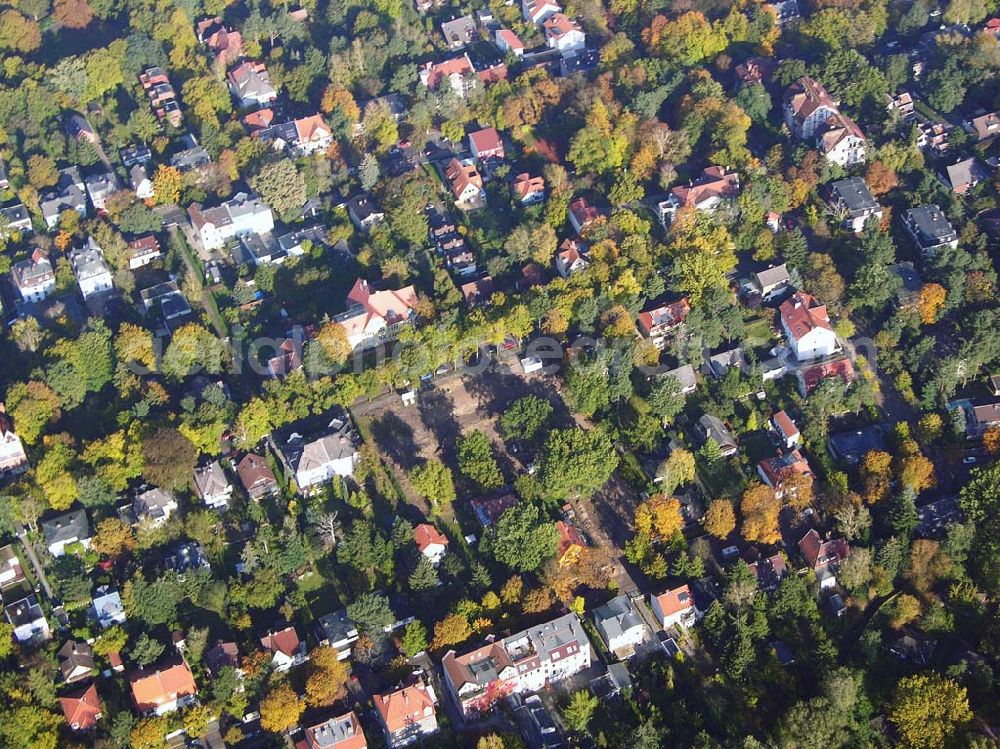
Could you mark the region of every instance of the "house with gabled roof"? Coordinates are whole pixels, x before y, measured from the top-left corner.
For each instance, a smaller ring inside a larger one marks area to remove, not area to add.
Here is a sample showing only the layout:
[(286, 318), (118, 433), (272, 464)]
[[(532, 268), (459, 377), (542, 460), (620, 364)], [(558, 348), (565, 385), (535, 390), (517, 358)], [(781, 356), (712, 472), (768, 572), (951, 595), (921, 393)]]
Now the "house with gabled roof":
[(445, 167), (444, 176), (452, 192), (456, 206), (467, 209), (480, 206), (485, 200), (485, 194), (483, 178), (475, 164), (462, 162), (456, 158), (452, 158)]
[(19, 557), (12, 543), (0, 548), (0, 589), (8, 587), (23, 582), (26, 578)]
[(972, 157), (958, 162), (954, 164), (946, 166), (941, 174), (942, 181), (956, 194), (963, 195), (989, 177), (989, 172), (979, 162), (976, 158)]
[(64, 714), (67, 724), (73, 732), (82, 732), (89, 731), (96, 727), (97, 722), (102, 718), (102, 710), (96, 684), (92, 684), (82, 690), (69, 693), (59, 698), (60, 706)]
[(127, 620), (120, 592), (110, 589), (106, 584), (97, 588), (91, 603), (92, 614), (102, 629), (106, 629), (116, 624), (124, 624)]
[(224, 668), (231, 667), (240, 672), (242, 660), (238, 644), (231, 641), (220, 641), (204, 653), (203, 660), (210, 675), (218, 677)]
[(277, 99), (277, 91), (271, 83), (269, 74), (264, 63), (257, 61), (245, 61), (236, 67), (227, 74), (227, 79), (230, 90), (240, 107), (266, 106)]
[(4, 605), (3, 613), (8, 622), (14, 627), (14, 639), (21, 643), (48, 641), (50, 635), (49, 625), (36, 596), (32, 594)]
[(558, 542), (556, 558), (559, 567), (568, 567), (577, 563), (583, 550), (589, 545), (577, 527), (562, 520), (558, 520), (555, 524), (558, 535)]
[(279, 486), (276, 478), (265, 458), (254, 453), (247, 453), (236, 465), (236, 472), (241, 484), (251, 499), (257, 500), (279, 491)]
[(531, 205), (544, 201), (545, 197), (545, 181), (543, 177), (539, 176), (532, 176), (527, 172), (516, 175), (512, 184), (512, 189), (515, 195), (520, 201), (522, 205)]
[(755, 291), (765, 300), (782, 294), (789, 288), (790, 276), (786, 264), (782, 264), (766, 268), (751, 274), (751, 282)]
[(832, 116), (839, 113), (838, 105), (819, 82), (809, 77), (803, 77), (792, 84), (786, 91), (783, 98), (783, 106), (786, 125), (795, 137), (803, 140), (813, 137), (818, 129)]
[(311, 425), (305, 422), (295, 422), (271, 434), (271, 441), (286, 471), (293, 476), (300, 491), (308, 491), (325, 483), (337, 476), (344, 477), (352, 475), (359, 456), (356, 436), (349, 415), (341, 409), (336, 409), (323, 417), (323, 425)]
[(420, 554), (429, 560), (436, 568), (439, 564), (447, 551), (449, 543), (448, 538), (429, 523), (422, 523), (414, 527), (414, 541)]
[(561, 12), (556, 12), (543, 21), (542, 25), (547, 47), (557, 50), (564, 56), (571, 56), (586, 47), (586, 35), (579, 23)]
[(26, 302), (37, 302), (46, 298), (54, 291), (56, 286), (54, 268), (46, 254), (41, 248), (35, 248), (29, 258), (14, 264), (11, 268), (12, 277), (22, 299)]
[(504, 144), (501, 136), (495, 127), (487, 127), (470, 133), (468, 137), (470, 150), (474, 159), (480, 162), (490, 160), (503, 160), (505, 156)]
[(698, 178), (687, 185), (680, 185), (672, 188), (667, 199), (658, 204), (658, 212), (661, 225), (666, 229), (670, 226), (678, 210), (685, 208), (711, 213), (725, 200), (730, 200), (738, 197), (740, 186), (738, 174), (723, 167), (709, 165)]
[(78, 543), (85, 548), (89, 547), (91, 535), (89, 523), (85, 509), (80, 508), (75, 510), (69, 511), (41, 521), (39, 526), (49, 553), (54, 557), (60, 557), (64, 555), (67, 546)]
[(600, 211), (589, 203), (586, 198), (581, 196), (571, 202), (569, 208), (569, 219), (570, 223), (577, 234), (581, 234), (591, 226), (601, 215)]
[(220, 249), (231, 239), (247, 234), (264, 234), (274, 230), (274, 221), (271, 209), (254, 193), (240, 192), (218, 206), (211, 208), (205, 208), (199, 203), (192, 203), (187, 212), (195, 234), (204, 249)]
[(233, 495), (233, 486), (229, 481), (220, 461), (215, 460), (194, 469), (194, 485), (202, 502), (216, 510), (224, 509)]
[(688, 628), (692, 626), (701, 618), (702, 614), (697, 607), (689, 585), (685, 584), (657, 595), (650, 595), (650, 603), (651, 609), (657, 621), (663, 629), (677, 626)]
[(227, 28), (219, 16), (203, 19), (196, 24), (196, 36), (199, 42), (206, 45), (213, 54), (215, 64), (223, 68), (233, 65), (243, 55), (243, 41), (241, 33)]
[(648, 631), (643, 619), (630, 597), (626, 595), (621, 595), (611, 599), (605, 604), (594, 609), (592, 613), (595, 625), (609, 651), (617, 658), (624, 659), (631, 657), (639, 645), (646, 639)]
[(163, 253), (157, 238), (153, 235), (149, 234), (131, 241), (128, 243), (127, 247), (129, 258), (129, 269), (134, 270), (144, 266), (156, 259), (162, 257)]
[(196, 703), (198, 691), (192, 672), (183, 658), (177, 657), (152, 666), (135, 668), (129, 675), (128, 679), (132, 702), (139, 714), (161, 716)]
[(90, 677), (95, 668), (92, 648), (85, 641), (68, 640), (57, 653), (59, 660), (59, 669), (64, 682), (70, 684)]
[(150, 102), (151, 108), (158, 120), (167, 122), (176, 128), (180, 127), (183, 117), (175, 90), (170, 81), (165, 70), (161, 67), (155, 66), (147, 69), (139, 74), (139, 80)]
[(395, 690), (374, 695), (373, 700), (376, 712), (386, 736), (389, 749), (395, 749), (417, 742), (423, 737), (437, 733), (439, 729), (436, 717), (437, 699), (433, 687), (425, 682), (422, 676), (417, 676), (411, 683)]
[(113, 279), (111, 269), (104, 257), (102, 249), (92, 237), (88, 236), (86, 242), (79, 247), (73, 248), (69, 254), (69, 259), (82, 296), (85, 300), (108, 291), (113, 288)]
[(560, 246), (555, 257), (555, 267), (558, 274), (564, 279), (586, 270), (590, 264), (584, 252), (584, 244), (568, 238)]
[(541, 24), (553, 15), (562, 11), (562, 7), (558, 3), (553, 0), (522, 0), (522, 13), (525, 21), (536, 24)]
[(506, 494), (499, 497), (489, 498), (475, 498), (470, 501), (470, 506), (483, 528), (487, 529), (499, 520), (503, 513), (517, 505), (517, 498), (512, 494)]
[(817, 581), (822, 589), (832, 587), (836, 584), (836, 575), (842, 562), (847, 559), (850, 553), (850, 546), (845, 538), (824, 540), (815, 529), (809, 529), (798, 543), (800, 553), (807, 567), (816, 573)]
[(845, 357), (840, 359), (821, 363), (797, 370), (796, 374), (800, 393), (803, 397), (807, 397), (822, 381), (830, 379), (839, 379), (844, 383), (848, 385), (854, 381), (856, 375), (852, 361)]
[(832, 355), (840, 351), (840, 345), (832, 325), (826, 306), (822, 304), (813, 296), (803, 291), (797, 291), (779, 307), (780, 320), (790, 348), (798, 361), (806, 361)]
[(456, 51), (462, 49), (475, 40), (476, 36), (476, 27), (474, 19), (471, 15), (465, 15), (458, 18), (446, 21), (441, 24), (441, 32), (449, 49)]
[(833, 209), (844, 216), (843, 226), (857, 234), (863, 230), (867, 222), (872, 218), (881, 219), (884, 211), (871, 194), (863, 178), (855, 176), (833, 182), (830, 187), (830, 203)]
[(157, 487), (141, 487), (136, 494), (130, 509), (136, 522), (146, 522), (155, 526), (162, 525), (178, 508), (177, 500), (173, 492)]
[(417, 300), (415, 288), (411, 285), (397, 290), (373, 290), (365, 279), (358, 279), (347, 296), (348, 309), (333, 319), (344, 327), (348, 341), (354, 350), (366, 349), (374, 347), (383, 342), (395, 340), (400, 330), (413, 322)]
[(53, 229), (59, 224), (60, 216), (64, 211), (71, 210), (75, 211), (83, 218), (87, 218), (88, 214), (85, 184), (77, 167), (73, 166), (60, 170), (58, 180), (54, 189), (40, 195), (39, 202), (40, 208), (48, 229)]
[(263, 648), (272, 654), (272, 670), (279, 672), (284, 672), (307, 661), (306, 643), (300, 639), (295, 627), (291, 625), (282, 629), (268, 632), (260, 641)]
[(780, 553), (775, 553), (769, 557), (765, 557), (753, 562), (749, 563), (749, 567), (757, 579), (759, 589), (765, 592), (775, 591), (781, 582), (788, 574), (784, 556)]
[[(758, 473), (765, 484), (774, 490), (776, 498), (783, 499), (788, 488), (787, 484), (793, 477), (812, 478), (813, 474), (808, 462), (798, 449), (794, 449), (789, 452), (760, 461), (757, 466)], [(793, 494), (797, 491), (797, 487), (792, 486), (791, 490)]]
[(867, 141), (862, 131), (854, 120), (838, 112), (827, 119), (817, 131), (816, 142), (817, 147), (829, 161), (844, 167), (865, 163), (867, 159)]
[(663, 350), (667, 345), (672, 335), (676, 333), (683, 325), (691, 308), (687, 297), (671, 303), (664, 303), (640, 312), (637, 318), (636, 325), (641, 335), (649, 340), (658, 349)]
[(802, 439), (799, 429), (789, 415), (783, 410), (778, 410), (771, 418), (770, 422), (773, 432), (777, 437), (783, 448), (789, 450), (794, 448), (801, 443)]
[(461, 56), (440, 62), (428, 62), (420, 68), (419, 75), (422, 84), (432, 91), (436, 91), (443, 82), (447, 82), (456, 95), (464, 99), (471, 91), (477, 87), (478, 79), (474, 68), (468, 54), (464, 53)]
[(719, 447), (721, 455), (725, 457), (735, 455), (738, 451), (738, 445), (732, 433), (722, 420), (712, 414), (703, 414), (696, 423), (696, 429), (704, 444), (713, 441)]
[(503, 52), (511, 52), (517, 57), (523, 56), (526, 47), (516, 33), (509, 29), (504, 28), (500, 28), (495, 31), (494, 38), (496, 46)]

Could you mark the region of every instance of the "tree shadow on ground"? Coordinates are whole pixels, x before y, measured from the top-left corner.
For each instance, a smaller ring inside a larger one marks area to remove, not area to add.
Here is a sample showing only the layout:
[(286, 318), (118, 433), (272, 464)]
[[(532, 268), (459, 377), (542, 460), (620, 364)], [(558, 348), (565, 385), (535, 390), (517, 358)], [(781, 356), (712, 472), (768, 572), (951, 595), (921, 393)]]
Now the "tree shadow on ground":
[(417, 398), (418, 411), (423, 425), (433, 435), (437, 442), (441, 453), (451, 459), (454, 455), (456, 442), (461, 433), (460, 425), (454, 416), (455, 403), (451, 396), (439, 389), (431, 387), (420, 392)]
[(419, 454), (419, 449), (415, 442), (413, 428), (396, 414), (392, 412), (386, 412), (378, 418), (371, 421), (371, 427), (372, 435), (380, 449), (394, 462), (405, 469), (410, 470), (417, 465)]

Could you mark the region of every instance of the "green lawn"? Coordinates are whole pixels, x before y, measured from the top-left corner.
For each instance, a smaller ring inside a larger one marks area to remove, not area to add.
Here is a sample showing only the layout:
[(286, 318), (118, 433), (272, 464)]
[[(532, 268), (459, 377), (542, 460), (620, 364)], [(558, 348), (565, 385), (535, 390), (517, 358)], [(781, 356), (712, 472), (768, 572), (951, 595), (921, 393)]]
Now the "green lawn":
[(725, 497), (738, 499), (747, 483), (746, 477), (743, 473), (737, 460), (732, 457), (722, 459), (714, 465), (710, 465), (700, 456), (696, 457), (697, 475), (709, 499)]

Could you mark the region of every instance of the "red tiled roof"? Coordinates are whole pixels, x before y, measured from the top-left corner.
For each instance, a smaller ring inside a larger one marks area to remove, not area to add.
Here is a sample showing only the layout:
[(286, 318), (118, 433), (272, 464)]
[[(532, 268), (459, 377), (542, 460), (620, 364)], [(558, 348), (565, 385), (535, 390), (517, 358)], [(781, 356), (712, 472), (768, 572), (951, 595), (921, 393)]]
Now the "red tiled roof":
[(577, 528), (561, 520), (555, 522), (559, 535), (558, 558), (562, 558), (569, 550), (575, 546), (580, 547), (586, 547), (587, 543)]
[(809, 566), (813, 569), (818, 569), (833, 563), (840, 563), (849, 556), (850, 548), (847, 540), (843, 538), (823, 541), (815, 529), (810, 529), (803, 537), (798, 544), (801, 554)]
[(703, 170), (702, 175), (691, 185), (674, 187), (671, 192), (681, 206), (690, 207), (696, 207), (710, 198), (728, 198), (735, 197), (739, 191), (739, 178), (736, 172), (727, 172), (723, 167), (712, 166)]
[(777, 487), (786, 479), (794, 475), (812, 476), (809, 464), (798, 450), (794, 450), (786, 455), (769, 458), (761, 461), (758, 465), (763, 473), (767, 476), (769, 482), (772, 487)]
[(414, 540), (418, 549), (422, 554), (431, 544), (437, 544), (447, 547), (449, 542), (447, 538), (431, 524), (426, 523), (415, 526), (414, 530)]
[(63, 711), (68, 725), (74, 730), (84, 731), (93, 728), (102, 714), (99, 696), (98, 696), (96, 685), (92, 684), (81, 692), (70, 694), (59, 699), (61, 707)]
[(784, 101), (791, 110), (795, 119), (799, 121), (804, 121), (819, 108), (824, 107), (835, 110), (837, 106), (835, 101), (831, 98), (826, 90), (820, 83), (809, 77), (803, 77), (791, 85), (784, 95)]
[(150, 671), (139, 669), (129, 677), (129, 681), (133, 701), (140, 712), (145, 712), (163, 705), (185, 696), (197, 694), (197, 688), (192, 674), (186, 663), (182, 661), (170, 666), (166, 666)]
[(832, 330), (832, 328), (826, 306), (819, 303), (815, 297), (802, 291), (796, 291), (790, 298), (781, 304), (780, 313), (790, 333), (796, 340), (800, 339), (816, 328)]
[(519, 198), (523, 199), (529, 195), (538, 192), (543, 192), (545, 188), (545, 182), (543, 177), (539, 176), (533, 177), (528, 173), (523, 173), (516, 176), (513, 185), (514, 192)]
[(281, 653), (290, 657), (294, 655), (298, 650), (301, 642), (294, 626), (290, 626), (277, 632), (269, 633), (260, 640), (263, 647), (268, 650), (275, 653)]
[(264, 129), (270, 126), (274, 118), (274, 111), (268, 107), (248, 114), (243, 117), (243, 122), (246, 127), (252, 131)]
[(781, 432), (784, 437), (791, 438), (798, 434), (799, 431), (794, 423), (783, 409), (774, 414), (773, 419), (775, 424)]
[(655, 329), (669, 330), (683, 323), (691, 309), (687, 297), (676, 302), (661, 305), (653, 309), (640, 312), (638, 318), (640, 328), (647, 335)]
[(433, 714), (435, 703), (423, 682), (419, 682), (411, 686), (407, 686), (384, 695), (378, 694), (374, 695), (373, 700), (376, 707), (390, 733), (394, 733), (422, 720), (426, 717), (425, 713)]
[(501, 136), (495, 127), (490, 127), (469, 134), (469, 138), (477, 153), (484, 153), (496, 151), (503, 151), (503, 144)]
[(839, 377), (847, 383), (853, 382), (855, 374), (852, 362), (848, 358), (833, 361), (815, 365), (799, 372), (806, 394), (811, 393), (821, 381), (835, 377)]
[(667, 591), (657, 596), (656, 599), (664, 616), (669, 616), (691, 608), (695, 605), (689, 586), (686, 584), (675, 589)]

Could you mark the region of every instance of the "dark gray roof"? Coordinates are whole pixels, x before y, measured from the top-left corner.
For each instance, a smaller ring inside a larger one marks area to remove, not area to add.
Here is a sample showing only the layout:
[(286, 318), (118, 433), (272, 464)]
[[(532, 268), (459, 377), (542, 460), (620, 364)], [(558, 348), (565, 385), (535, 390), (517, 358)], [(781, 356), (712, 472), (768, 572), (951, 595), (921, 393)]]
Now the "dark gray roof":
[(879, 206), (872, 196), (864, 180), (859, 177), (851, 177), (833, 183), (831, 187), (834, 195), (845, 206), (852, 216), (860, 215), (868, 211), (876, 210)]
[(846, 431), (831, 435), (828, 440), (830, 450), (835, 458), (839, 458), (853, 462), (858, 460), (866, 453), (873, 450), (885, 450), (885, 445), (882, 430), (879, 425), (871, 425), (854, 430)]
[(47, 545), (51, 545), (55, 543), (77, 539), (85, 539), (90, 537), (89, 523), (84, 509), (78, 509), (63, 514), (50, 519), (41, 521), (40, 526)]
[(957, 233), (939, 207), (932, 204), (930, 205), (911, 208), (904, 213), (904, 220), (908, 228), (915, 237), (921, 247), (932, 247), (957, 240)]
[(631, 599), (626, 595), (621, 595), (612, 599), (605, 604), (594, 609), (593, 615), (598, 628), (608, 640), (621, 636), (637, 626), (642, 626), (643, 621)]

